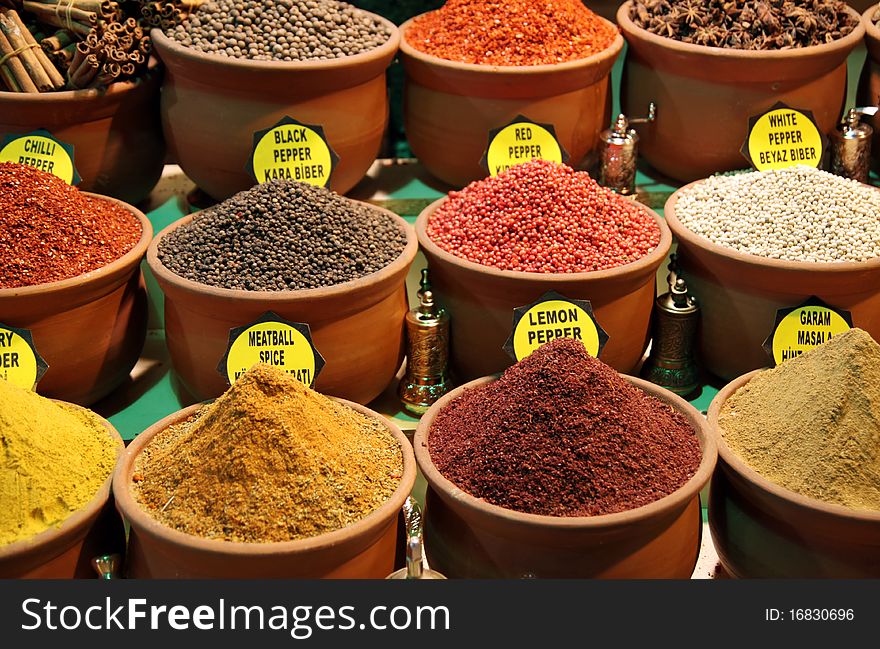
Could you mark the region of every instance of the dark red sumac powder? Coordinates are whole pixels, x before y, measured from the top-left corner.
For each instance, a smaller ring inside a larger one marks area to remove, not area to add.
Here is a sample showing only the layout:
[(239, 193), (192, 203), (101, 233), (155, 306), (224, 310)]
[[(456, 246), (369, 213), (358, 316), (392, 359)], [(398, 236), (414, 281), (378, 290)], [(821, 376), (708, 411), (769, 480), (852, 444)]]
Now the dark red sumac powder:
[(101, 268), (121, 257), (136, 245), (142, 234), (141, 224), (128, 210), (109, 201), (88, 196), (51, 174), (18, 163), (0, 163), (0, 260), (0, 289), (29, 286), (71, 278)]
[(556, 339), (506, 371), (498, 381), (464, 392), (437, 415), (429, 433), (429, 452), (440, 473), (463, 490), (490, 503), (521, 512), (557, 516), (591, 516), (624, 511), (646, 505), (678, 489), (694, 475), (701, 461), (700, 443), (687, 419), (669, 406), (631, 385), (609, 366), (589, 356), (581, 343), (571, 339)]
[(431, 216), (426, 227), (428, 237), (445, 251), (472, 262), (505, 270), (547, 273), (589, 272), (607, 269), (635, 261), (656, 248), (660, 240), (660, 230), (654, 218), (634, 202), (599, 185), (585, 172), (578, 172), (565, 165), (541, 160), (533, 160), (513, 167), (497, 176), (474, 182), (460, 191), (453, 191)]

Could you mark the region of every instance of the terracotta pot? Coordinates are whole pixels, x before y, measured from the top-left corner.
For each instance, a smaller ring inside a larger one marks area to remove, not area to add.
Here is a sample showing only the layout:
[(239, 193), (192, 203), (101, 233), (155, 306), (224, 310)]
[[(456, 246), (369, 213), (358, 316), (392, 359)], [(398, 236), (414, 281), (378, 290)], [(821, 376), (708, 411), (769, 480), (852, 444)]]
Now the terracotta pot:
[(514, 308), (530, 304), (551, 289), (568, 298), (590, 300), (597, 321), (610, 337), (600, 355), (603, 361), (621, 372), (631, 371), (640, 361), (648, 339), (650, 319), (655, 293), (655, 278), (657, 270), (668, 254), (672, 239), (664, 220), (647, 207), (639, 205), (655, 219), (661, 232), (660, 244), (651, 252), (637, 261), (615, 268), (596, 272), (552, 274), (501, 270), (465, 260), (443, 250), (430, 239), (426, 231), (428, 221), (433, 213), (446, 199), (442, 198), (429, 205), (416, 220), (416, 233), (431, 270), (431, 282), (438, 299), (449, 310), (451, 333), (451, 360), (453, 372), (458, 380), (465, 381), (501, 371), (512, 364), (512, 360), (502, 348), (511, 331)]
[[(46, 530), (30, 538), (0, 547), (0, 578), (61, 579), (96, 577), (96, 573), (90, 564), (92, 557), (122, 551), (126, 543), (121, 520), (112, 507), (111, 489), (112, 473), (103, 483), (100, 489), (88, 503), (57, 526)], [(123, 440), (113, 426), (102, 418), (103, 423), (121, 455), (124, 448)]]
[[(861, 20), (865, 33), (865, 42), (867, 49), (867, 55), (860, 79), (857, 96), (857, 106), (875, 106), (880, 105), (880, 29), (871, 19), (878, 6), (874, 2), (871, 7), (864, 12)], [(880, 160), (880, 120), (870, 117), (861, 118), (873, 127), (872, 148), (871, 154), (874, 160)]]
[(624, 376), (632, 384), (681, 412), (693, 426), (702, 448), (702, 460), (696, 474), (678, 490), (650, 504), (626, 512), (590, 517), (558, 517), (521, 513), (488, 503), (461, 490), (441, 474), (433, 463), (428, 450), (431, 426), (438, 413), (464, 391), (494, 381), (494, 377), (484, 377), (457, 388), (436, 402), (421, 419), (413, 443), (417, 462), (428, 484), (424, 527), (430, 566), (449, 577), (482, 578), (518, 578), (526, 576), (547, 578), (690, 578), (699, 554), (702, 526), (699, 493), (711, 476), (717, 457), (716, 447), (703, 416), (682, 398), (658, 386), (637, 378)]
[(520, 114), (535, 122), (552, 124), (559, 142), (570, 155), (569, 165), (579, 166), (596, 147), (599, 133), (609, 125), (611, 104), (610, 71), (623, 46), (623, 39), (618, 35), (606, 50), (581, 60), (549, 65), (521, 66), (494, 66), (458, 63), (426, 54), (412, 47), (405, 39), (412, 19), (401, 26), (401, 59), (406, 74), (404, 116), (407, 138), (414, 153), (429, 172), (450, 185), (460, 187), (486, 176), (480, 160), (486, 150), (490, 129), (503, 127)]
[(35, 346), (49, 367), (36, 389), (42, 395), (83, 405), (90, 405), (108, 394), (125, 380), (138, 359), (145, 340), (147, 321), (147, 300), (140, 265), (153, 234), (151, 223), (143, 213), (131, 206), (111, 198), (99, 197), (116, 203), (129, 210), (141, 222), (142, 232), (140, 240), (129, 252), (105, 267), (70, 279), (27, 287), (0, 289), (0, 323), (31, 330)]
[(417, 471), (411, 446), (399, 428), (377, 413), (357, 404), (336, 399), (359, 412), (382, 422), (400, 443), (403, 457), (403, 474), (399, 486), (386, 502), (366, 517), (340, 530), (301, 540), (270, 543), (245, 543), (201, 538), (169, 528), (152, 517), (137, 503), (130, 489), (135, 459), (157, 434), (169, 426), (187, 419), (202, 406), (198, 403), (166, 417), (136, 437), (119, 460), (113, 485), (117, 506), (124, 519), (131, 524), (127, 570), (128, 577), (139, 578), (383, 578), (393, 571), (396, 545), (399, 539), (397, 525), (401, 507), (413, 488)]
[(326, 362), (314, 385), (318, 391), (367, 404), (384, 390), (395, 375), (403, 359), (403, 322), (408, 309), (405, 278), (419, 248), (411, 226), (392, 212), (384, 210), (407, 233), (407, 244), (399, 257), (385, 268), (362, 278), (329, 287), (292, 291), (249, 291), (218, 288), (185, 279), (167, 269), (158, 259), (158, 242), (170, 232), (193, 219), (195, 214), (182, 218), (160, 232), (147, 250), (147, 261), (165, 296), (164, 305), (166, 340), (175, 369), (187, 391), (199, 401), (218, 397), (229, 385), (216, 369), (227, 349), (230, 329), (251, 323), (269, 310), (290, 321), (309, 323), (315, 345)]
[(675, 207), (680, 194), (697, 183), (691, 183), (673, 193), (665, 205), (664, 216), (678, 243), (679, 264), (690, 291), (701, 303), (700, 359), (704, 367), (714, 374), (727, 380), (769, 364), (769, 358), (761, 345), (773, 330), (777, 309), (797, 306), (814, 295), (835, 307), (850, 311), (855, 325), (880, 339), (880, 257), (864, 262), (811, 263), (776, 260), (743, 253), (713, 243), (687, 229), (677, 218)]
[(113, 84), (105, 91), (91, 90), (64, 91), (38, 94), (0, 92), (0, 136), (12, 133), (26, 133), (44, 128), (59, 140), (74, 146), (75, 165), (82, 179), (79, 189), (112, 196), (131, 203), (138, 203), (146, 198), (159, 179), (164, 165), (165, 149), (159, 117), (159, 90), (161, 82), (161, 70), (154, 66), (151, 74), (138, 82), (121, 82)]
[(655, 35), (635, 25), (629, 16), (631, 1), (618, 10), (617, 19), (628, 45), (621, 90), (623, 111), (629, 115), (644, 115), (651, 100), (657, 105), (657, 120), (648, 127), (640, 127), (640, 153), (654, 168), (673, 179), (688, 181), (708, 176), (716, 172), (749, 167), (740, 150), (747, 137), (749, 117), (761, 114), (780, 101), (792, 107), (812, 111), (822, 133), (829, 133), (840, 119), (846, 95), (847, 56), (863, 39), (864, 29), (860, 24), (847, 36), (827, 44), (799, 49), (767, 51), (749, 51), (694, 45)]
[(177, 44), (155, 28), (150, 34), (167, 71), (162, 91), (161, 110), (163, 129), (172, 154), (185, 172), (199, 187), (219, 201), (254, 185), (254, 180), (246, 169), (253, 147), (254, 133), (271, 127), (287, 116), (305, 124), (322, 126), (328, 142), (340, 159), (331, 176), (329, 187), (339, 193), (346, 193), (361, 180), (378, 155), (389, 111), (385, 72), (397, 52), (400, 33), (392, 23), (374, 14), (368, 14), (391, 30), (391, 36), (383, 45), (370, 51), (341, 59), (301, 62), (254, 61), (201, 53)]
[(709, 427), (719, 449), (718, 468), (712, 480), (708, 512), (711, 534), (721, 562), (730, 575), (746, 578), (841, 578), (880, 577), (880, 512), (860, 511), (806, 497), (770, 482), (750, 467), (726, 445), (718, 421), (722, 407), (729, 397), (760, 372), (755, 370), (727, 384), (714, 398), (708, 411)]

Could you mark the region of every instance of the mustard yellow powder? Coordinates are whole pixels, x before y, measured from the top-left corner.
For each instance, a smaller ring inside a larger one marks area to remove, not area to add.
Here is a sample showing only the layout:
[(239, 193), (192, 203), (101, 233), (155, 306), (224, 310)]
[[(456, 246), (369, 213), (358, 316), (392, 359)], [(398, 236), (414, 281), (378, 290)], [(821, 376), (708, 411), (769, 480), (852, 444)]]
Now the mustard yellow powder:
[(61, 523), (93, 498), (112, 471), (120, 448), (110, 435), (99, 417), (89, 411), (72, 406), (59, 404), (0, 379), (0, 546), (28, 538)]

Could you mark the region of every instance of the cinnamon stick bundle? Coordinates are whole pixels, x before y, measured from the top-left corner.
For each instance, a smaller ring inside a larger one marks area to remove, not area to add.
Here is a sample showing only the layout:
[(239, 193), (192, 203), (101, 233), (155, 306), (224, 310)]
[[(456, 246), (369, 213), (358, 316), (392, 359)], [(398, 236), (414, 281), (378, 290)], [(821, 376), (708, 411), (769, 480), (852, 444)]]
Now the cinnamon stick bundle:
[(61, 89), (64, 85), (64, 79), (49, 59), (21, 20), (16, 11), (4, 8), (0, 10), (0, 29), (11, 47), (13, 48), (31, 80), (40, 92)]

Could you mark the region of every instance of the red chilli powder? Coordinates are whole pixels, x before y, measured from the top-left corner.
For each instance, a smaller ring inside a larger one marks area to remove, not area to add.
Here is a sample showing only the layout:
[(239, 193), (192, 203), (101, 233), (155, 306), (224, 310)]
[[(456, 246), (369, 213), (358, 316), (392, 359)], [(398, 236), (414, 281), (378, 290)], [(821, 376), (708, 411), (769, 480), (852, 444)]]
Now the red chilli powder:
[(653, 217), (632, 201), (600, 186), (585, 172), (576, 171), (565, 165), (539, 160), (534, 160), (513, 167), (497, 176), (474, 182), (458, 192), (450, 192), (447, 199), (432, 215), (427, 224), (427, 235), (443, 250), (472, 262), (505, 270), (551, 273), (587, 272), (608, 269), (638, 260), (656, 247), (660, 240), (660, 230)]
[(465, 63), (504, 66), (524, 66), (559, 63), (584, 58), (608, 48), (617, 36), (617, 29), (585, 7), (580, 0), (448, 0), (441, 9), (427, 13), (415, 19), (405, 34), (406, 41), (416, 49), (439, 58)]
[(30, 286), (67, 279), (96, 270), (118, 259), (134, 247), (142, 236), (142, 226), (131, 212), (109, 201), (88, 196), (51, 174), (18, 163), (0, 163), (0, 256), (3, 260), (0, 270), (0, 289)]
[(429, 453), (440, 473), (467, 493), (496, 505), (521, 512), (555, 516), (590, 516), (626, 511), (654, 502), (681, 487), (695, 474), (701, 461), (701, 447), (688, 419), (668, 405), (634, 387), (609, 366), (589, 356), (581, 342), (557, 338), (507, 370), (498, 381), (466, 391), (439, 412), (429, 432)]

